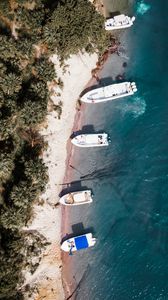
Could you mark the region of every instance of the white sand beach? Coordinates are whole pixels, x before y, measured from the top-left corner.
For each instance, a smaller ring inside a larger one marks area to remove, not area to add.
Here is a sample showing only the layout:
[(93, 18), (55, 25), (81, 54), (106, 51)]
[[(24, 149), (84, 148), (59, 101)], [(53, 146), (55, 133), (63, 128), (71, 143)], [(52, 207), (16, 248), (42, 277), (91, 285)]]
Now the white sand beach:
[(57, 77), (60, 77), (64, 84), (63, 90), (60, 89), (58, 85), (54, 86), (51, 98), (54, 104), (57, 105), (59, 101), (63, 102), (61, 119), (59, 119), (56, 111), (49, 109), (47, 120), (47, 126), (41, 130), (41, 133), (48, 144), (47, 150), (44, 152), (43, 157), (45, 163), (48, 167), (48, 171), (49, 179), (46, 191), (42, 196), (38, 204), (34, 205), (34, 209), (33, 220), (25, 230), (29, 230), (37, 232), (43, 236), (49, 244), (42, 253), (39, 265), (34, 273), (32, 274), (27, 270), (24, 271), (25, 281), (22, 288), (27, 285), (34, 289), (34, 292), (31, 296), (25, 293), (25, 299), (38, 300), (46, 299), (49, 300), (60, 300), (64, 299), (64, 292), (62, 284), (61, 271), (62, 267), (60, 246), (61, 232), (61, 207), (56, 205), (59, 199), (59, 194), (61, 190), (61, 186), (65, 173), (67, 150), (66, 146), (73, 126), (76, 109), (76, 103), (81, 92), (91, 77), (91, 70), (95, 67), (97, 60), (97, 55), (95, 54), (91, 55), (79, 53), (78, 55), (73, 55), (65, 62), (67, 66), (65, 72), (60, 68), (58, 58), (55, 54), (51, 59), (55, 65)]

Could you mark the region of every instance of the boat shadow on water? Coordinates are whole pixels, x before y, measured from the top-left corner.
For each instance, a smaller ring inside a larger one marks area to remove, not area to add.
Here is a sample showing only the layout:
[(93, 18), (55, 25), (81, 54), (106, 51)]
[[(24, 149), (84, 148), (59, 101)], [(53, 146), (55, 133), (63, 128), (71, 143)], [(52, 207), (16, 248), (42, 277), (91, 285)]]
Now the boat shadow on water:
[(109, 76), (110, 77), (101, 78), (98, 80), (96, 85), (93, 85), (88, 87), (82, 91), (79, 97), (80, 98), (86, 93), (89, 91), (99, 88), (104, 86), (109, 85), (113, 83), (114, 83), (114, 82), (113, 78)]
[(72, 232), (69, 234), (70, 233), (66, 233), (64, 237), (62, 239), (60, 244), (61, 244), (68, 239), (78, 236), (90, 233), (90, 232), (94, 235), (95, 235), (95, 231), (93, 227), (85, 228), (84, 227), (83, 223), (81, 222), (79, 223), (74, 224), (70, 227), (72, 228)]
[[(88, 187), (86, 186), (82, 186), (81, 181), (82, 180), (76, 180), (78, 181), (74, 181), (66, 184), (67, 186), (66, 188), (62, 189), (62, 190), (59, 195), (59, 197), (61, 197), (69, 193), (79, 191), (83, 191), (88, 190)], [(93, 193), (92, 189), (89, 188), (89, 190), (91, 190), (92, 195)]]
[[(70, 139), (72, 139), (78, 135), (85, 134), (100, 134), (105, 132), (105, 130), (101, 129), (103, 130), (100, 130), (96, 131), (94, 125), (90, 124), (88, 125), (82, 126), (81, 130), (76, 131), (71, 134)], [(106, 132), (107, 134), (107, 131)]]
[(121, 14), (121, 12), (119, 11), (111, 12), (113, 11), (109, 12), (109, 17), (106, 18), (107, 20), (112, 18), (116, 16)]
[(96, 133), (95, 130), (94, 126), (92, 124), (88, 124), (88, 125), (83, 126), (81, 130), (76, 131), (71, 134), (70, 138), (72, 139), (76, 136), (81, 134)]

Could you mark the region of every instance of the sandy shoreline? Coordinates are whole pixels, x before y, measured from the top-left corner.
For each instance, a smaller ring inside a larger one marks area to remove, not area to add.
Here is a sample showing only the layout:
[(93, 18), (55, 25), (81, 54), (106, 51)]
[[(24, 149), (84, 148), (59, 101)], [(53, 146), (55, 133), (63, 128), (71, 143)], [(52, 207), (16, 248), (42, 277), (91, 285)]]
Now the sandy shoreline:
[(58, 119), (56, 110), (49, 111), (47, 118), (47, 126), (42, 129), (41, 133), (48, 144), (47, 150), (43, 153), (43, 159), (48, 168), (49, 181), (44, 194), (42, 195), (41, 200), (38, 204), (34, 205), (34, 210), (33, 221), (23, 230), (32, 230), (43, 236), (49, 245), (43, 250), (39, 261), (39, 265), (34, 273), (31, 274), (30, 270), (24, 270), (25, 281), (22, 290), (25, 286), (29, 286), (33, 291), (30, 297), (25, 291), (25, 299), (40, 300), (44, 299), (51, 300), (63, 300), (65, 297), (62, 282), (62, 278), (61, 274), (62, 264), (60, 247), (61, 225), (61, 208), (57, 205), (59, 198), (59, 194), (62, 189), (62, 184), (66, 173), (67, 157), (67, 146), (69, 152), (69, 138), (71, 134), (74, 122), (74, 118), (78, 124), (77, 118), (81, 116), (79, 110), (75, 118), (77, 101), (81, 92), (91, 76), (91, 70), (95, 67), (97, 60), (97, 55), (95, 54), (90, 55), (86, 53), (80, 53), (77, 55), (73, 55), (65, 62), (67, 66), (65, 73), (59, 65), (59, 61), (56, 55), (51, 58), (55, 66), (57, 77), (60, 77), (64, 84), (63, 90), (60, 90), (59, 86), (55, 86), (51, 99), (56, 106), (60, 100), (63, 103), (61, 119)]
[[(62, 275), (63, 286), (65, 294), (65, 299), (71, 298), (69, 299), (73, 299), (73, 294), (75, 290), (76, 286), (76, 283), (75, 283), (71, 272), (68, 271), (72, 268), (70, 267), (71, 261), (71, 257), (66, 253), (62, 252), (62, 256), (61, 254), (63, 264)], [(62, 186), (68, 188), (69, 184), (71, 181), (71, 172), (72, 170), (70, 166), (74, 165), (73, 164), (74, 159), (75, 159), (73, 155), (74, 151), (73, 152), (74, 147), (70, 141), (71, 140), (68, 140), (67, 145), (67, 151), (66, 166), (65, 170), (66, 170), (63, 183), (65, 184)], [(86, 106), (83, 102), (80, 107), (76, 112), (74, 119), (72, 130), (72, 132), (77, 132), (75, 131), (81, 130), (81, 127), (83, 115), (86, 108)], [(62, 239), (67, 233), (68, 235), (68, 228), (69, 212), (69, 208), (65, 207), (61, 207), (62, 213), (62, 222), (61, 229)], [(84, 89), (92, 86), (96, 84), (97, 83), (96, 79), (92, 78), (87, 82), (87, 83), (84, 87)], [(90, 76), (91, 77), (91, 73)]]

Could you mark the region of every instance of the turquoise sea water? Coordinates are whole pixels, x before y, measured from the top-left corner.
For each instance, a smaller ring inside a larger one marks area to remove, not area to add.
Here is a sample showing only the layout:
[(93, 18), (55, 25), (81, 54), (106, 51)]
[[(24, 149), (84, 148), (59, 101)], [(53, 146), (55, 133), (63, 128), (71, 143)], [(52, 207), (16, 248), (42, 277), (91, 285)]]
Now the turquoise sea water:
[[(138, 92), (135, 96), (98, 105), (88, 106), (84, 114), (83, 124), (93, 125), (95, 130), (104, 130), (110, 134), (112, 142), (108, 149), (76, 149), (73, 164), (72, 180), (80, 182), (75, 183), (73, 187), (81, 185), (93, 189), (94, 195), (94, 202), (89, 206), (78, 207), (70, 210), (70, 220), (69, 227), (72, 232), (81, 234), (83, 230), (92, 230), (98, 241), (94, 248), (77, 253), (71, 258), (71, 264), (74, 269), (74, 280), (77, 285), (75, 300), (128, 300), (132, 299), (149, 300), (168, 300), (168, 294), (168, 84), (168, 36), (167, 32), (168, 26), (168, 0), (148, 0), (144, 1), (137, 1), (134, 8), (137, 18), (134, 26), (123, 36), (123, 41), (126, 51), (121, 59), (127, 62), (127, 66), (124, 70), (127, 79), (131, 79), (137, 83)], [(113, 72), (113, 62), (109, 62), (102, 74), (103, 78)]]

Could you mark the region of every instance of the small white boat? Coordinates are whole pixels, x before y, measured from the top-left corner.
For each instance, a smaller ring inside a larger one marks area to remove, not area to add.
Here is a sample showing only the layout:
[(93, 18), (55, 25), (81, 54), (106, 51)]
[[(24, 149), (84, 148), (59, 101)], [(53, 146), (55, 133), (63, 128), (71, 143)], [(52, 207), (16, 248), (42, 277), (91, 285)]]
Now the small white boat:
[(114, 17), (106, 20), (105, 23), (105, 30), (111, 30), (122, 29), (127, 28), (132, 26), (134, 21), (135, 21), (135, 17), (134, 16), (132, 17), (127, 16), (123, 14), (115, 16)]
[(109, 144), (109, 139), (108, 134), (104, 133), (100, 133), (98, 134), (81, 134), (76, 136), (71, 140), (72, 144), (73, 144), (79, 147), (97, 147), (108, 146)]
[(71, 192), (61, 197), (59, 201), (60, 203), (61, 204), (69, 206), (73, 206), (85, 204), (91, 203), (93, 201), (91, 193), (91, 190), (85, 190), (83, 191)]
[(61, 246), (61, 249), (66, 252), (70, 252), (69, 253), (71, 256), (72, 252), (79, 251), (79, 250), (88, 248), (94, 246), (96, 242), (96, 238), (93, 238), (92, 233), (86, 233), (88, 234), (81, 235), (76, 237), (70, 238), (63, 242)]
[(133, 95), (137, 90), (135, 82), (123, 82), (121, 83), (113, 84), (106, 86), (93, 89), (87, 92), (81, 97), (81, 101), (88, 103), (98, 103), (105, 102), (110, 100), (114, 100), (120, 98), (128, 96)]

